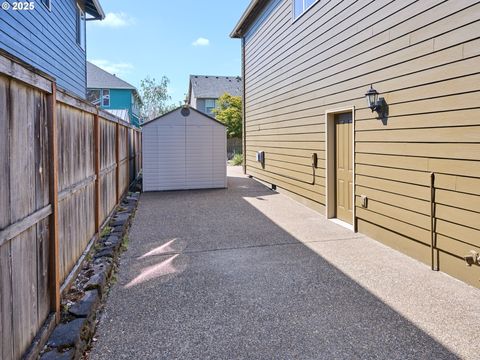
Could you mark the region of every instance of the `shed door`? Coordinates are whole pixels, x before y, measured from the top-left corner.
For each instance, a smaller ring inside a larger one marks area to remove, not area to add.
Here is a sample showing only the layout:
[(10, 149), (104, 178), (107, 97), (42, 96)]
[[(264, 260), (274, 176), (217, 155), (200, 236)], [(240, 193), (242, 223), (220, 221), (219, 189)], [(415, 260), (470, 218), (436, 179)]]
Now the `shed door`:
[(336, 168), (335, 176), (336, 174), (336, 217), (341, 220), (346, 222), (352, 225), (353, 213), (353, 165), (352, 142), (352, 113), (335, 114), (336, 152), (335, 166)]
[(211, 188), (213, 185), (213, 126), (190, 125), (186, 127), (186, 189)]
[(144, 179), (144, 183), (148, 183), (147, 191), (152, 190), (163, 190), (182, 189), (186, 187), (185, 172), (185, 159), (186, 155), (185, 150), (185, 127), (183, 123), (179, 125), (174, 125), (160, 126), (156, 128), (156, 136), (153, 144), (145, 144), (155, 149), (155, 153), (149, 154), (149, 162), (148, 166), (153, 169), (149, 173), (145, 172)]

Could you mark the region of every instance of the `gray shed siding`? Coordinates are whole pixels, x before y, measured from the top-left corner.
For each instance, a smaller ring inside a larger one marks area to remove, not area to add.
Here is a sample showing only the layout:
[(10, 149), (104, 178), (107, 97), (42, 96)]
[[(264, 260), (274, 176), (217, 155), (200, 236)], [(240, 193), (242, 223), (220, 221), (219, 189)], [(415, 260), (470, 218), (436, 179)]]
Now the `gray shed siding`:
[[(71, 92), (83, 98), (86, 96), (86, 57), (85, 52), (76, 42), (76, 0), (64, 0), (62, 1), (51, 1), (51, 12), (39, 1), (35, 1), (35, 11), (15, 11), (11, 9), (7, 11), (0, 10), (0, 47), (31, 65), (56, 78), (58, 86)], [(11, 5), (14, 0), (7, 0)]]
[[(475, 286), (479, 286), (480, 266), (466, 267), (463, 258), (471, 250), (480, 251), (480, 78), (478, 74), (480, 67), (480, 2), (469, 0), (455, 1), (369, 0), (351, 1), (321, 0), (296, 20), (292, 22), (292, 0), (275, 0), (270, 2), (245, 34), (245, 115), (246, 172), (281, 189), (309, 206), (324, 212), (328, 193), (326, 166), (326, 113), (338, 109), (354, 108), (354, 162), (355, 224), (359, 231), (430, 264), (430, 172), (435, 172), (435, 231), (440, 269)], [(389, 120), (384, 123), (366, 107), (365, 94), (372, 83), (389, 104)], [(318, 153), (319, 163), (314, 186), (310, 184), (311, 176), (311, 153)], [(255, 152), (265, 150), (265, 168), (255, 161)], [(369, 196), (368, 208), (361, 207), (360, 195)]]

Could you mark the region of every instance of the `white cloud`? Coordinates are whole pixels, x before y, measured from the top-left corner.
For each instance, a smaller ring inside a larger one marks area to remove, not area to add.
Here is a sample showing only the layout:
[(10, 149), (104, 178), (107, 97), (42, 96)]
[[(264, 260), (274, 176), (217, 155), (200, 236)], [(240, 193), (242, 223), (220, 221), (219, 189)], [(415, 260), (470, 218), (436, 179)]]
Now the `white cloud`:
[(110, 60), (98, 59), (91, 59), (93, 60), (88, 60), (92, 63), (106, 71), (110, 73), (115, 75), (120, 76), (130, 73), (134, 68), (133, 64), (127, 63), (115, 63), (108, 61)]
[(116, 13), (110, 12), (106, 14), (105, 19), (101, 21), (96, 21), (92, 23), (100, 26), (116, 28), (120, 27), (124, 27), (132, 25), (135, 23), (135, 19), (131, 17), (127, 14), (123, 12)]
[(209, 39), (201, 37), (197, 38), (192, 44), (194, 46), (208, 46), (210, 43)]

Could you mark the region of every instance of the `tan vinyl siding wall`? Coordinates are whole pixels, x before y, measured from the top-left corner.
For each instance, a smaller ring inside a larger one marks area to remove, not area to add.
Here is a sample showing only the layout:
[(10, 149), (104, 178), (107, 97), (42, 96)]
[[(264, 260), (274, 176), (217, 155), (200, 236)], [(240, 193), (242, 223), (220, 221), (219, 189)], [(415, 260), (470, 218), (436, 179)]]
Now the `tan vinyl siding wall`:
[[(325, 144), (325, 112), (340, 108), (355, 107), (355, 172), (356, 216), (358, 230), (430, 265), (430, 172), (435, 172), (435, 194), (436, 236), (440, 269), (475, 286), (480, 286), (480, 266), (466, 267), (462, 257), (472, 250), (480, 250), (480, 2), (463, 0), (439, 1), (386, 0), (332, 1), (321, 0), (296, 21), (292, 23), (291, 0), (283, 0), (245, 40), (246, 156), (246, 173), (286, 190), (322, 210), (326, 199)], [(389, 120), (384, 124), (367, 108), (364, 95), (371, 83), (385, 98), (389, 106)], [(315, 151), (319, 157), (319, 167), (316, 172), (316, 184), (311, 186), (311, 155)], [(265, 150), (265, 169), (255, 160), (256, 150)], [(369, 196), (368, 208), (361, 208), (359, 201), (360, 194)]]

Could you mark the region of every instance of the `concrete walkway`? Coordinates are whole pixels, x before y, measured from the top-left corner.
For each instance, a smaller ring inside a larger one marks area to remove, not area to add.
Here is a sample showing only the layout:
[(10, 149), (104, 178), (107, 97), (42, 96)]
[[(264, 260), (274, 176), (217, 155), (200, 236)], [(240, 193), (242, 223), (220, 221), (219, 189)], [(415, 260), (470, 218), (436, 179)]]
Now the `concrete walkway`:
[(229, 190), (210, 190), (143, 194), (130, 235), (129, 249), (122, 257), (118, 281), (109, 295), (91, 355), (92, 359), (455, 359), (480, 359), (480, 292), (442, 273), (432, 272), (428, 267), (377, 242), (352, 232), (324, 219), (321, 215), (243, 176), (239, 168), (229, 168)]

